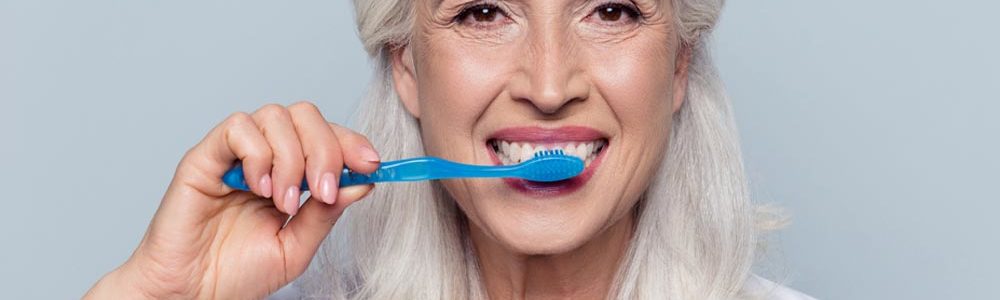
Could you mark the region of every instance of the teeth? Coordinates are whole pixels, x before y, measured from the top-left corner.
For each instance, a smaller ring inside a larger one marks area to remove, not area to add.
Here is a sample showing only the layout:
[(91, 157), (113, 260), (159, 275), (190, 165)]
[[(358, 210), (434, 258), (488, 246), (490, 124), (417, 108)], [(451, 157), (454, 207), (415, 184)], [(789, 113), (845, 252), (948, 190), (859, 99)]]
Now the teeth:
[(582, 153), (578, 151), (579, 147), (578, 145), (571, 144), (566, 146), (563, 150), (566, 155), (578, 157), (586, 157), (580, 154)]
[(519, 163), (522, 162), (529, 160), (533, 157), (534, 153), (534, 149), (531, 145), (527, 144), (523, 144), (521, 148)]
[(514, 163), (520, 158), (520, 145), (515, 143), (513, 143), (509, 145), (509, 152), (506, 153), (506, 155), (502, 155), (502, 157), (506, 158), (509, 162)]
[(588, 156), (592, 153), (592, 151), (588, 151), (586, 145), (590, 143), (582, 143), (574, 147), (574, 151), (572, 155), (573, 155), (584, 160), (586, 160)]
[(569, 142), (564, 144), (548, 145), (538, 145), (521, 142), (514, 142), (494, 140), (491, 145), (501, 162), (505, 165), (517, 164), (529, 160), (534, 157), (535, 153), (548, 150), (561, 150), (567, 155), (575, 156), (585, 161), (586, 166), (590, 164), (596, 156), (603, 148), (606, 142), (603, 140), (599, 140), (587, 142)]

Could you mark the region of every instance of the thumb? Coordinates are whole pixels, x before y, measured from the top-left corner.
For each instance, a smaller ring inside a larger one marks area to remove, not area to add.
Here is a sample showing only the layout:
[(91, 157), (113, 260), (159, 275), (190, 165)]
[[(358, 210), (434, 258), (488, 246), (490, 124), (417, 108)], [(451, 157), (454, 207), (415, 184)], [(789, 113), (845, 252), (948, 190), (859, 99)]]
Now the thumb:
[(278, 234), (281, 239), (285, 254), (286, 265), (288, 274), (294, 278), (303, 273), (317, 250), (345, 209), (351, 204), (366, 196), (374, 188), (373, 184), (344, 187), (338, 190), (337, 201), (333, 204), (327, 204), (317, 198), (311, 197), (304, 204), (297, 215), (290, 219), (288, 223)]

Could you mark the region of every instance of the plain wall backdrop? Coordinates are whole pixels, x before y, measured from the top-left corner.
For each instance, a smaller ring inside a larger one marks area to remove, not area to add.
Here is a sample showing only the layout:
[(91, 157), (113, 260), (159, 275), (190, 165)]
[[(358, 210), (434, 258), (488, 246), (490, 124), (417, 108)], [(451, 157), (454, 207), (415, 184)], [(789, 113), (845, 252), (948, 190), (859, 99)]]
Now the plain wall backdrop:
[[(772, 238), (772, 252), (762, 270), (790, 275), (790, 286), (822, 299), (977, 299), (997, 297), (1000, 239), (998, 235), (1000, 148), (1000, 62), (999, 3), (990, 1), (849, 0), (837, 1), (774, 0), (770, 1), (728, 1), (713, 47), (718, 64), (735, 106), (756, 199), (786, 207), (794, 223)], [(77, 299), (101, 276), (125, 260), (141, 238), (182, 154), (232, 111), (250, 111), (269, 102), (315, 101), (332, 121), (347, 122), (371, 75), (356, 34), (349, 1), (245, 1), (0, 0), (0, 186), (5, 214), (0, 219), (0, 284), (4, 298)]]

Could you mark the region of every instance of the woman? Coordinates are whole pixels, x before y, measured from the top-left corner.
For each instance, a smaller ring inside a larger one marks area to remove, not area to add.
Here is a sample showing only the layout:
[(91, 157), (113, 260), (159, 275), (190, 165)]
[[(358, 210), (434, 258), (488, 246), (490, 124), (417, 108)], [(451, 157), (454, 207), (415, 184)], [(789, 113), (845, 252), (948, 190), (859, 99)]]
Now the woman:
[[(262, 298), (301, 276), (292, 292), (301, 297), (376, 299), (564, 298), (721, 299), (804, 299), (808, 297), (750, 274), (761, 222), (748, 198), (736, 134), (728, 105), (704, 44), (721, 8), (722, 0), (480, 1), (454, 0), (355, 0), (360, 37), (376, 64), (376, 79), (360, 116), (364, 135), (325, 121), (313, 104), (268, 105), (250, 114), (236, 113), (225, 120), (184, 156), (142, 242), (127, 262), (100, 280), (87, 295), (96, 298)], [(373, 172), (381, 160), (430, 155), (460, 162), (488, 165), (514, 163), (542, 149), (556, 148), (588, 161), (585, 173), (571, 180), (547, 184), (520, 180), (466, 179), (337, 188), (339, 171), (345, 166), (359, 172)], [(252, 192), (238, 192), (224, 186), (219, 178), (237, 159), (243, 162)], [(304, 176), (312, 193), (300, 208), (298, 184)], [(316, 253), (319, 259), (305, 272)]]

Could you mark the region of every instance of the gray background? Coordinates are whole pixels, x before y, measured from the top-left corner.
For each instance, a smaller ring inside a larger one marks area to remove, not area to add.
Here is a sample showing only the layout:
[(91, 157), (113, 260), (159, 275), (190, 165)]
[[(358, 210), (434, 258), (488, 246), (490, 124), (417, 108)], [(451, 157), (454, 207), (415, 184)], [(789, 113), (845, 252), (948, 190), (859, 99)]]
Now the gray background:
[[(758, 200), (781, 204), (793, 215), (793, 224), (773, 239), (775, 251), (764, 269), (791, 275), (791, 286), (824, 299), (963, 299), (996, 297), (1000, 248), (997, 185), (1000, 162), (999, 119), (1000, 47), (996, 2), (967, 0), (945, 1), (824, 1), (776, 0), (768, 1), (730, 1), (717, 34), (714, 52), (736, 106), (750, 173)], [(348, 1), (138, 1), (0, 0), (0, 187), (6, 216), (0, 218), (0, 280), (5, 298), (76, 298), (103, 274), (126, 259), (142, 235), (182, 153), (231, 111), (250, 111), (267, 102), (316, 101), (331, 120), (346, 121), (371, 74), (355, 34)]]

